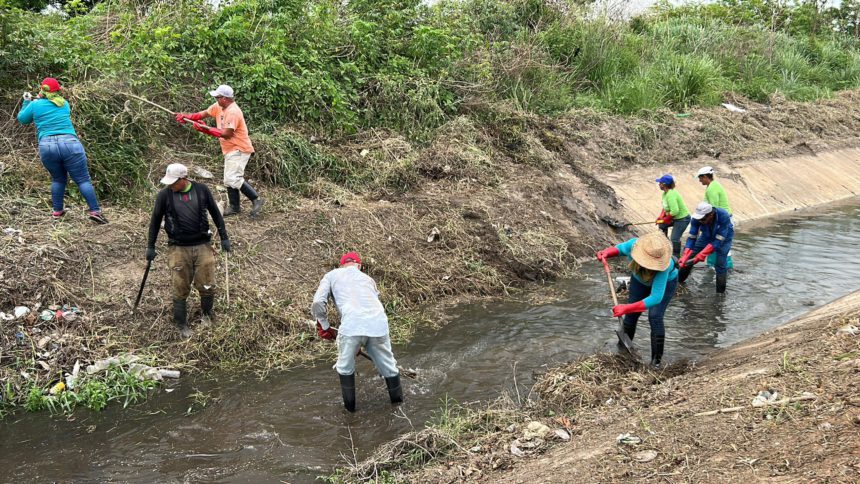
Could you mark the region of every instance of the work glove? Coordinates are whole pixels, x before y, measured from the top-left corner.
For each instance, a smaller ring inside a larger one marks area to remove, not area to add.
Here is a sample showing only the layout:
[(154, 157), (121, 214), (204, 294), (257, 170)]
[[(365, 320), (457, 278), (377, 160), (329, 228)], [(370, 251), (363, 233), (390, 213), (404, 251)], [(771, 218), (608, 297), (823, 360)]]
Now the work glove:
[(146, 251), (146, 255), (145, 256), (147, 261), (151, 261), (155, 259), (156, 255), (156, 251), (155, 247), (148, 247)]
[(664, 210), (662, 210), (656, 221), (658, 225), (662, 224), (668, 226), (672, 225), (673, 221), (673, 217), (667, 212)]
[(177, 113), (175, 118), (177, 122), (181, 124), (185, 124), (187, 120), (196, 121), (203, 119), (203, 115), (199, 113)]
[(634, 303), (628, 304), (622, 304), (616, 305), (612, 308), (612, 312), (614, 317), (620, 317), (627, 314), (634, 313), (643, 313), (646, 309), (646, 307), (643, 299)]
[(193, 128), (201, 133), (209, 135), (218, 138), (222, 137), (223, 131), (219, 129), (210, 127), (203, 123), (193, 122)]
[(231, 244), (229, 239), (222, 239), (221, 242), (221, 248), (222, 252), (231, 252)]
[(683, 253), (681, 257), (678, 262), (679, 266), (683, 267), (685, 266), (687, 261), (693, 253), (692, 249), (688, 248), (685, 248)]
[(710, 244), (708, 244), (694, 257), (692, 263), (694, 264), (705, 261), (706, 258), (714, 251), (714, 247)]
[(607, 258), (615, 257), (620, 255), (620, 251), (614, 246), (607, 248), (600, 251), (596, 254), (597, 259), (602, 262), (605, 262)]
[(317, 329), (318, 334), (322, 339), (331, 341), (335, 339), (336, 335), (334, 329), (335, 328), (330, 327), (326, 329), (323, 329), (321, 324), (318, 320), (316, 323)]
[(23, 96), (23, 100), (27, 101), (31, 101), (33, 96), (32, 95), (30, 92), (24, 92), (22, 98)]

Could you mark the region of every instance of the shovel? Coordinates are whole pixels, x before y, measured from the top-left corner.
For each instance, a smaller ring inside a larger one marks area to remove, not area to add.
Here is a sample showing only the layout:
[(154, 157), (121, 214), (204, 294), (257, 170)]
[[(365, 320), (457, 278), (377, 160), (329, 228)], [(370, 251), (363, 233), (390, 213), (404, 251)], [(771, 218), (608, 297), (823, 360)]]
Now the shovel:
[[(638, 354), (636, 351), (632, 341), (628, 335), (623, 330), (623, 317), (618, 317), (619, 323), (616, 332), (619, 341), (631, 356), (638, 358)], [(618, 305), (617, 296), (615, 290), (614, 283), (611, 276), (611, 272), (607, 260), (602, 260), (609, 284), (614, 305)]]

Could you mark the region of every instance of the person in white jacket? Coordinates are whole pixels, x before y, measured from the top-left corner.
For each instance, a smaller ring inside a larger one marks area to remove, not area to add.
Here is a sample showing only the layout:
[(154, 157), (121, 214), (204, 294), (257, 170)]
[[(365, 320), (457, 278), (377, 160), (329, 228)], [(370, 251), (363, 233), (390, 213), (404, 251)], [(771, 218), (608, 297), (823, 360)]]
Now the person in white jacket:
[[(403, 398), (399, 372), (392, 350), (389, 334), (388, 319), (379, 298), (379, 294), (375, 281), (361, 270), (361, 257), (355, 252), (348, 252), (340, 258), (340, 267), (325, 274), (314, 296), (311, 311), (317, 323), (317, 330), (320, 337), (327, 340), (336, 340), (338, 348), (338, 357), (335, 369), (339, 375), (344, 405), (349, 412), (355, 412), (355, 359), (362, 345), (385, 380), (392, 404), (401, 403)], [(327, 304), (329, 297), (333, 299), (342, 320), (336, 335), (327, 318)]]

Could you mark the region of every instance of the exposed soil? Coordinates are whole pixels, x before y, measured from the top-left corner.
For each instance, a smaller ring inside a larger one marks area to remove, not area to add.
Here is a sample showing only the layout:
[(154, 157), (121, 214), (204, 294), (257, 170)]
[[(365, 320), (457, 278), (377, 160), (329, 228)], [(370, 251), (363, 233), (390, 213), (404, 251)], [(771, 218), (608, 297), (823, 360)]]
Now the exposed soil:
[[(751, 111), (743, 116), (721, 108), (694, 110), (687, 119), (660, 112), (649, 118), (618, 118), (583, 110), (552, 120), (518, 113), (499, 106), (473, 106), (440, 130), (438, 138), (423, 148), (399, 139), (355, 138), (328, 144), (327, 149), (346, 159), (377, 158), (383, 168), (407, 162), (416, 169), (417, 185), (405, 193), (387, 192), (354, 193), (320, 179), (309, 197), (298, 198), (282, 188), (257, 184), (268, 202), (259, 221), (243, 215), (227, 220), (234, 250), (228, 259), (230, 303), (226, 297), (226, 276), (219, 276), (218, 324), (188, 341), (179, 341), (169, 313), (169, 284), (161, 233), (159, 250), (136, 318), (130, 311), (145, 265), (144, 252), (150, 202), (126, 209), (106, 203), (110, 225), (96, 227), (85, 220), (79, 199), (71, 201), (65, 221), (49, 221), (48, 177), (39, 163), (31, 132), (15, 125), (9, 105), (0, 132), (7, 149), (0, 156), (0, 170), (6, 179), (0, 191), (0, 225), (21, 230), (22, 235), (0, 235), (0, 311), (8, 313), (21, 304), (35, 310), (20, 320), (0, 321), (0, 384), (23, 390), (34, 381), (45, 388), (78, 360), (83, 364), (128, 350), (145, 353), (159, 363), (190, 368), (245, 365), (262, 370), (294, 365), (334, 349), (317, 341), (306, 324), (310, 299), (319, 279), (345, 250), (358, 250), (366, 260), (365, 269), (379, 282), (396, 341), (408, 338), (416, 324), (434, 324), (421, 309), (462, 298), (505, 295), (532, 282), (554, 279), (575, 269), (576, 260), (628, 235), (613, 190), (601, 181), (601, 173), (624, 166), (683, 161), (705, 155), (729, 159), (790, 153), (798, 149), (827, 149), (855, 145), (860, 123), (857, 108), (860, 92), (852, 91), (818, 103), (759, 105), (733, 100)], [(167, 162), (191, 160), (219, 176), (221, 161), (194, 154), (184, 145), (167, 145), (152, 162), (152, 180), (155, 184)], [(52, 305), (76, 306), (82, 311), (75, 321), (40, 320), (39, 312)], [(249, 167), (249, 178), (264, 176), (266, 157), (261, 154), (259, 167)]]
[[(471, 426), (461, 425), (455, 434), (443, 426), (402, 437), (396, 445), (388, 445), (372, 458), (356, 466), (353, 477), (372, 477), (386, 471), (407, 482), (600, 482), (629, 481), (716, 482), (762, 481), (795, 482), (857, 482), (860, 477), (860, 324), (860, 292), (855, 292), (777, 329), (715, 353), (695, 365), (681, 362), (661, 372), (653, 372), (611, 355), (595, 355), (549, 371), (535, 384), (533, 401), (519, 407), (508, 397), (468, 416)], [(529, 434), (526, 424), (535, 420), (573, 436), (567, 443), (552, 433), (539, 437)], [(420, 457), (435, 463), (422, 469), (409, 468), (403, 455), (416, 456), (414, 442), (431, 450)], [(772, 404), (756, 408), (752, 400), (763, 391), (777, 392)], [(623, 433), (639, 439), (639, 443), (622, 443), (617, 440)], [(434, 441), (426, 437), (436, 431)]]

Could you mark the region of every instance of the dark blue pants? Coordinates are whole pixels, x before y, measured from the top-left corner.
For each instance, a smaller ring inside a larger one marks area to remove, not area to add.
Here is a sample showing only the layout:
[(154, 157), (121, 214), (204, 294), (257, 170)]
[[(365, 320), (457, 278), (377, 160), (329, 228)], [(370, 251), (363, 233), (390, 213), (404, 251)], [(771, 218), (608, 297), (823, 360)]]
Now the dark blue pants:
[(63, 211), (65, 190), (69, 175), (78, 186), (79, 190), (86, 201), (91, 211), (99, 211), (100, 209), (88, 169), (86, 154), (82, 145), (76, 136), (70, 135), (56, 135), (43, 137), (39, 142), (39, 150), (41, 161), (52, 177), (51, 191), (53, 211), (58, 212)]
[[(648, 309), (648, 318), (651, 330), (651, 339), (652, 359), (656, 358), (659, 362), (662, 356), (664, 342), (665, 338), (664, 315), (667, 308), (676, 290), (678, 282), (677, 278), (667, 282), (662, 302)], [(633, 277), (631, 277), (628, 290), (629, 294), (628, 303), (633, 303), (646, 298), (651, 292), (651, 287), (643, 284)], [(633, 340), (639, 318), (642, 313), (631, 313), (624, 316), (623, 322), (624, 332)]]

